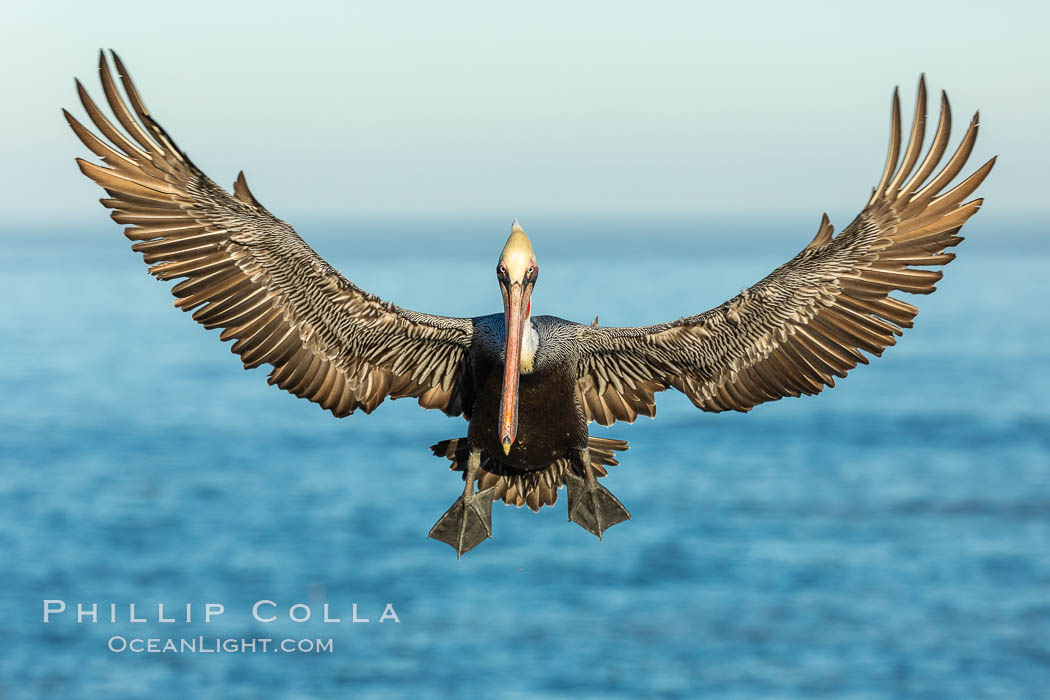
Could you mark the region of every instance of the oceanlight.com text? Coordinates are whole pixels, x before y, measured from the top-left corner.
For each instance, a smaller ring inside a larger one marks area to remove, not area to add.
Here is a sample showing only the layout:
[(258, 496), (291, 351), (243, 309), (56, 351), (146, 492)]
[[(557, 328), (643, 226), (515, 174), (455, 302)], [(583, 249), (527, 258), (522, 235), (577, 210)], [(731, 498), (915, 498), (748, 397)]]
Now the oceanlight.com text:
[(270, 638), (223, 638), (202, 636), (182, 638), (153, 638), (127, 637), (116, 635), (109, 638), (106, 646), (111, 653), (261, 653), (309, 654), (334, 653), (334, 642), (332, 638), (302, 638), (298, 639), (288, 638), (277, 640)]

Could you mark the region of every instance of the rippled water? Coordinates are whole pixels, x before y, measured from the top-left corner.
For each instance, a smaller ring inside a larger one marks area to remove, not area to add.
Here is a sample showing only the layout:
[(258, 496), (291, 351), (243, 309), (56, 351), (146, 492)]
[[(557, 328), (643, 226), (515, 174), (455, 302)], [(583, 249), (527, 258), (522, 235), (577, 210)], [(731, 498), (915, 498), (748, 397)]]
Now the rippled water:
[[(400, 401), (342, 421), (266, 385), (264, 369), (245, 373), (219, 341), (172, 308), (166, 285), (150, 281), (113, 226), (103, 224), (78, 232), (9, 233), (0, 262), (0, 384), (0, 547), (5, 575), (0, 591), (0, 697), (434, 697), (492, 695), (511, 697), (839, 696), (1038, 697), (1050, 684), (1050, 438), (1046, 245), (1010, 245), (1012, 230), (976, 225), (936, 295), (917, 300), (924, 313), (898, 346), (819, 397), (766, 404), (747, 415), (701, 414), (679, 395), (661, 395), (658, 420), (595, 431), (632, 442), (606, 483), (634, 515), (599, 541), (565, 519), (564, 500), (538, 514), (496, 505), (493, 537), (458, 562), (448, 546), (426, 539), (428, 529), (460, 492), (462, 482), (425, 449), (431, 442), (463, 434), (465, 424)], [(543, 269), (533, 311), (606, 324), (652, 322), (712, 307), (790, 256), (804, 241), (789, 234), (664, 236), (624, 242), (615, 255), (582, 232), (563, 240), (530, 229)], [(458, 316), (500, 309), (492, 268), (502, 237), (494, 234), (468, 260), (440, 251), (456, 232), (377, 225), (375, 237), (303, 231), (331, 261), (361, 285), (407, 306)], [(112, 637), (333, 638), (334, 652), (322, 654), (137, 654), (106, 651)], [(43, 625), (42, 600), (107, 604), (121, 603), (121, 623), (77, 624), (70, 613)], [(195, 606), (193, 623), (157, 623), (156, 604)], [(278, 602), (279, 622), (255, 623), (249, 609), (260, 598)], [(297, 602), (311, 605), (315, 617), (302, 625), (287, 621), (287, 608)], [(205, 602), (223, 603), (227, 612), (210, 624), (200, 622)], [(135, 603), (150, 622), (128, 623), (126, 603)], [(387, 602), (401, 622), (377, 622)], [(341, 624), (319, 621), (325, 601)], [(353, 603), (370, 624), (350, 623)]]

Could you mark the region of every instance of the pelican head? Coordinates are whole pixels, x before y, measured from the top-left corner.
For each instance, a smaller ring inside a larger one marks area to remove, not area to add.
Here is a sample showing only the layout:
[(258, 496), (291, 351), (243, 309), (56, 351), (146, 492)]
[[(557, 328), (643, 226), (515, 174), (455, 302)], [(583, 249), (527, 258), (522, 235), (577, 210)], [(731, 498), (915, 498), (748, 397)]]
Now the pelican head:
[(512, 225), (511, 232), (500, 255), (496, 272), (503, 296), (506, 334), (504, 379), (500, 411), (501, 442), (505, 455), (509, 453), (516, 436), (518, 409), (518, 392), (521, 368), (522, 339), (526, 320), (530, 316), (531, 294), (538, 275), (538, 267), (531, 243), (516, 219)]

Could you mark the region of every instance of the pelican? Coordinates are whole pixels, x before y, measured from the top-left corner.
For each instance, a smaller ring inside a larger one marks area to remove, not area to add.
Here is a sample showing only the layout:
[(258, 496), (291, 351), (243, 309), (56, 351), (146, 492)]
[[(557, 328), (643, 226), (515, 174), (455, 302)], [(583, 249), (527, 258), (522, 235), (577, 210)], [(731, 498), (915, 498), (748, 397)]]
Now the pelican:
[(462, 555), (492, 535), (491, 512), (494, 499), (535, 510), (554, 504), (561, 486), (566, 486), (569, 519), (600, 538), (608, 527), (631, 518), (626, 509), (600, 481), (628, 443), (588, 435), (588, 426), (655, 416), (655, 394), (673, 387), (703, 411), (746, 411), (763, 402), (818, 393), (871, 356), (880, 356), (912, 323), (919, 309), (890, 293), (930, 294), (943, 273), (928, 267), (949, 264), (963, 224), (980, 208), (982, 199), (967, 200), (992, 169), (994, 158), (948, 190), (970, 156), (979, 127), (976, 113), (958, 147), (942, 166), (952, 121), (948, 98), (941, 92), (940, 115), (930, 147), (923, 156), (927, 98), (924, 78), (920, 78), (912, 126), (903, 154), (899, 92), (892, 94), (890, 149), (882, 175), (859, 215), (837, 236), (825, 213), (814, 237), (795, 257), (727, 302), (704, 313), (645, 327), (600, 327), (532, 313), (531, 296), (541, 272), (537, 254), (516, 220), (494, 266), (503, 312), (474, 318), (453, 318), (407, 310), (364, 291), (337, 272), (253, 196), (241, 172), (229, 193), (201, 172), (152, 117), (118, 55), (112, 54), (122, 94), (103, 51), (98, 67), (104, 93), (117, 125), (104, 115), (78, 80), (76, 90), (98, 136), (63, 109), (68, 125), (102, 164), (77, 158), (80, 171), (106, 190), (102, 202), (158, 280), (181, 280), (171, 288), (177, 307), (208, 329), (218, 329), (246, 368), (270, 365), (269, 382), (340, 417), (376, 409), (386, 398), (414, 397), (422, 407), (467, 419), (467, 435), (435, 444), (431, 449), (463, 474), (464, 491), (428, 533)]

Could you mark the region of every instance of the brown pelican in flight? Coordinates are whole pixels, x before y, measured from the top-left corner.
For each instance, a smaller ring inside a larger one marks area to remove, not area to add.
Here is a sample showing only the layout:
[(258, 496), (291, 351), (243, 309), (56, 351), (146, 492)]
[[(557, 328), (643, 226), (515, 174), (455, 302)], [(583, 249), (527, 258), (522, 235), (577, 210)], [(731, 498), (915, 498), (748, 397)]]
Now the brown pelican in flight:
[(942, 167), (952, 116), (945, 94), (931, 146), (921, 158), (926, 124), (926, 88), (920, 79), (912, 129), (902, 156), (899, 96), (894, 91), (889, 152), (883, 174), (860, 214), (836, 236), (825, 214), (813, 239), (792, 259), (721, 306), (697, 315), (644, 327), (605, 327), (532, 314), (530, 299), (541, 269), (529, 239), (516, 221), (495, 265), (504, 312), (475, 318), (450, 318), (404, 309), (360, 289), (321, 259), (288, 224), (271, 214), (251, 193), (241, 173), (229, 194), (200, 171), (151, 116), (118, 56), (113, 55), (124, 98), (102, 53), (99, 64), (102, 88), (119, 127), (103, 114), (78, 81), (79, 98), (101, 138), (65, 112), (70, 127), (103, 165), (77, 158), (80, 169), (109, 195), (101, 200), (159, 280), (182, 279), (172, 289), (176, 305), (208, 329), (218, 328), (247, 368), (270, 364), (269, 382), (342, 417), (360, 409), (369, 414), (386, 398), (417, 398), (419, 405), (468, 420), (467, 435), (431, 447), (464, 474), (464, 491), (429, 533), (463, 554), (491, 535), (492, 500), (536, 509), (554, 503), (561, 485), (566, 485), (569, 518), (597, 536), (630, 514), (598, 480), (627, 443), (587, 435), (591, 420), (604, 426), (655, 414), (655, 393), (674, 387), (704, 411), (747, 410), (763, 402), (819, 392), (872, 355), (879, 356), (911, 324), (919, 309), (890, 295), (895, 292), (930, 294), (943, 273), (926, 268), (951, 262), (961, 227), (983, 202), (968, 199), (992, 168), (994, 158), (948, 190), (970, 156), (979, 126), (976, 114), (955, 152)]

